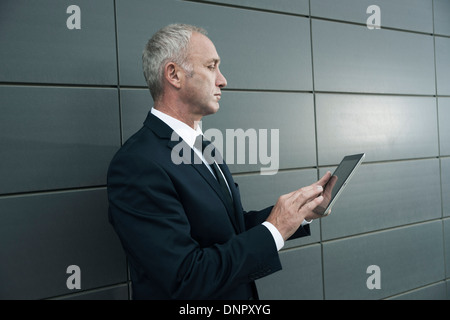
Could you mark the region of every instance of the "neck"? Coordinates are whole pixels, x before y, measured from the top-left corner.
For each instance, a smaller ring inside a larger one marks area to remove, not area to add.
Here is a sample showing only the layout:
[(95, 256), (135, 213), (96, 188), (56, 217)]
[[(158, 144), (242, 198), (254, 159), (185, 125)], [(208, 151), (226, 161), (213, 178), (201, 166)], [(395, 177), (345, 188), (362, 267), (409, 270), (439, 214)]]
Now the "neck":
[(201, 116), (195, 116), (186, 112), (185, 113), (183, 108), (175, 107), (171, 104), (165, 103), (158, 101), (159, 102), (155, 102), (154, 107), (155, 109), (160, 111), (186, 124), (195, 130), (197, 129), (198, 124), (201, 120)]

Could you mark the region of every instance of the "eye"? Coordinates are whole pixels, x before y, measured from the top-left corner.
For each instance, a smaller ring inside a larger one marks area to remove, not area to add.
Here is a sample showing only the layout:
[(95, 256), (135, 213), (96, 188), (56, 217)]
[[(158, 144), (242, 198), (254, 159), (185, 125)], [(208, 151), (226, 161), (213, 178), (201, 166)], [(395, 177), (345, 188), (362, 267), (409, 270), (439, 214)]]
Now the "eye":
[(209, 69), (212, 71), (214, 71), (216, 69), (216, 65), (215, 64), (213, 65), (209, 65), (208, 68)]

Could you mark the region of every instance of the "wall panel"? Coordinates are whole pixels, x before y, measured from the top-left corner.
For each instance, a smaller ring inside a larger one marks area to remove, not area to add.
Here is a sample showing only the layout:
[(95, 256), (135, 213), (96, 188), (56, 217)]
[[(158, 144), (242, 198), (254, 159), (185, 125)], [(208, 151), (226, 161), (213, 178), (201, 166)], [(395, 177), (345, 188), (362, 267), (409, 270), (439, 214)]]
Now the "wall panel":
[(148, 89), (120, 89), (121, 111), (122, 135), (122, 141), (125, 142), (128, 138), (142, 127), (145, 120), (149, 112), (153, 106), (153, 101), (151, 97), (150, 93)]
[(369, 30), (367, 27), (312, 19), (312, 26), (315, 91), (322, 91), (415, 94), (435, 94), (435, 87), (433, 43), (433, 37), (426, 35), (396, 32), (391, 30)]
[(113, 89), (93, 88), (42, 87), (20, 86), (0, 86), (0, 95), (2, 102), (2, 117), (0, 117), (0, 131), (2, 138), (0, 142), (0, 193), (15, 193), (19, 192), (98, 185), (106, 184), (106, 170), (113, 155), (120, 145), (120, 136), (117, 91)]
[(446, 216), (450, 216), (450, 196), (449, 198), (450, 192), (450, 158), (442, 158), (441, 161), (441, 178), (442, 188), (443, 210), (443, 215)]
[(439, 131), (440, 151), (440, 155), (450, 155), (450, 126), (448, 125), (450, 122), (450, 98), (445, 97), (439, 97), (438, 100), (439, 124)]
[[(417, 222), (441, 218), (441, 200), (439, 183), (440, 179), (439, 162), (435, 159), (428, 160), (392, 162), (388, 163), (366, 164), (362, 165), (342, 194), (332, 211), (331, 215), (322, 221), (322, 231), (324, 240), (377, 230)], [(328, 169), (333, 172), (333, 168), (322, 168), (321, 175)], [(424, 186), (428, 187), (424, 193)]]
[(85, 291), (76, 294), (72, 294), (55, 298), (53, 300), (127, 300), (129, 295), (129, 289), (127, 284), (121, 284), (115, 286)]
[[(309, 167), (316, 165), (315, 142), (313, 98), (312, 94), (293, 93), (251, 92), (232, 92), (226, 91), (222, 96), (219, 110), (215, 115), (203, 117), (202, 127), (205, 134), (210, 133), (215, 134), (215, 130), (219, 130), (223, 138), (223, 147), (221, 148), (215, 143), (219, 150), (223, 150), (224, 158), (233, 173), (242, 172), (268, 170), (275, 171), (279, 169)], [(244, 140), (243, 135), (247, 135), (245, 148), (239, 147), (239, 142)], [(252, 160), (248, 153), (251, 145), (254, 150)], [(238, 157), (245, 152), (245, 160)], [(230, 153), (227, 149), (235, 151)]]
[(450, 36), (450, 18), (449, 20), (450, 5), (449, 1), (445, 0), (433, 0), (434, 8), (434, 21), (435, 33)]
[(73, 2), (69, 1), (41, 0), (42, 1), (3, 0), (0, 6), (0, 27), (2, 31), (0, 38), (0, 81), (8, 82), (85, 84), (98, 85), (117, 84), (117, 78), (113, 0), (100, 0), (96, 1), (80, 0), (75, 3), (81, 10), (81, 29), (68, 30), (66, 23), (71, 14), (66, 13), (67, 9)]
[(437, 93), (440, 95), (450, 95), (450, 58), (449, 60), (450, 52), (450, 38), (436, 37), (435, 39), (436, 61)]
[[(325, 295), (325, 299), (376, 299), (388, 297), (396, 293), (413, 289), (443, 279), (444, 273), (442, 226), (441, 220), (432, 222), (363, 235), (324, 243), (323, 248)], [(367, 273), (367, 268), (372, 265), (376, 265), (380, 268), (381, 280), (381, 289), (368, 289), (366, 282), (372, 272)]]
[[(228, 81), (228, 88), (251, 89), (312, 90), (312, 74), (309, 23), (308, 19), (233, 8), (170, 0), (146, 2), (142, 1), (134, 2), (132, 6), (129, 1), (117, 1), (118, 44), (119, 49), (120, 81), (121, 85), (132, 85), (145, 86), (140, 61), (143, 49), (151, 35), (163, 26), (176, 22), (192, 24), (206, 28), (210, 37), (213, 41), (222, 60), (221, 70)], [(243, 48), (237, 55), (236, 48)]]
[(444, 240), (445, 260), (445, 269), (446, 277), (449, 278), (450, 276), (450, 246), (448, 245), (450, 242), (450, 219), (446, 218), (447, 219), (443, 219), (443, 226)]
[(381, 28), (394, 28), (431, 33), (433, 32), (432, 0), (339, 0), (311, 0), (311, 15), (344, 21), (366, 24), (369, 17), (374, 13), (371, 9), (367, 14), (368, 8), (373, 5), (377, 5), (380, 9), (380, 16)]
[(343, 95), (317, 94), (316, 98), (318, 141), (318, 151), (319, 165), (338, 164), (344, 155), (366, 152), (366, 161), (375, 161), (438, 156), (436, 102), (434, 97), (417, 97), (370, 95)]
[(40, 299), (80, 291), (76, 289), (72, 291), (67, 288), (66, 282), (71, 273), (65, 273), (69, 265), (79, 265), (81, 272), (81, 291), (127, 281), (125, 257), (118, 238), (108, 223), (106, 189), (101, 189), (70, 192), (64, 192), (8, 197), (0, 198), (1, 211), (0, 216), (0, 256), (2, 260), (0, 267), (0, 299)]
[(260, 299), (279, 300), (317, 300), (323, 298), (323, 294), (321, 266), (321, 251), (319, 245), (313, 245), (304, 247), (287, 252), (280, 253), (280, 259), (283, 266), (283, 270), (277, 273), (268, 276), (257, 281), (257, 286)]
[[(235, 5), (241, 7), (260, 9), (294, 14), (298, 14), (309, 15), (309, 0), (278, 0), (275, 2), (271, 0), (214, 0), (212, 1), (204, 1), (204, 2), (221, 4), (226, 5)], [(203, 2), (202, 0), (198, 0), (197, 2)]]
[(397, 295), (388, 299), (393, 300), (447, 300), (446, 293), (446, 282), (438, 282), (438, 283), (427, 286), (417, 289), (413, 290), (403, 294)]

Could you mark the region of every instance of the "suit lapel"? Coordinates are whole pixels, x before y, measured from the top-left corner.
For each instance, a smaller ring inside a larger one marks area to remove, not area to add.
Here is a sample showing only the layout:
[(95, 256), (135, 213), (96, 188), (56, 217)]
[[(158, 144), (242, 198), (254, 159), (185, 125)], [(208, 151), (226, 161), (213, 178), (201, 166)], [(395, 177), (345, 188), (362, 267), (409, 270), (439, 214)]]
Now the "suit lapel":
[(223, 173), (226, 179), (231, 191), (233, 199), (234, 211), (234, 217), (236, 221), (236, 224), (238, 232), (242, 232), (245, 231), (245, 225), (244, 221), (242, 205), (240, 197), (240, 194), (235, 184), (227, 165), (226, 165), (224, 161), (221, 165), (220, 163), (219, 166)]
[[(237, 233), (243, 232), (239, 222), (237, 218), (236, 203), (235, 198), (237, 194), (233, 191), (232, 187), (236, 190), (233, 180), (231, 180), (224, 174), (225, 177), (229, 186), (232, 191), (233, 200), (233, 204), (234, 208), (231, 208), (226, 200), (222, 190), (217, 180), (202, 161), (192, 149), (192, 154), (196, 162), (191, 162), (194, 167), (202, 176), (214, 190), (219, 197), (226, 208), (229, 217)], [(219, 165), (223, 173), (225, 165)]]
[[(225, 206), (229, 217), (237, 233), (243, 232), (243, 225), (242, 208), (240, 201), (239, 193), (235, 187), (234, 182), (226, 164), (219, 164), (220, 168), (223, 172), (232, 193), (234, 208), (230, 208), (225, 199), (219, 184), (206, 166), (202, 161), (195, 153), (193, 149), (183, 140), (166, 124), (161, 120), (149, 112), (144, 124), (149, 128), (157, 135), (161, 138), (168, 140), (167, 146), (171, 149), (171, 157), (173, 162), (177, 164), (191, 164), (196, 170), (216, 193)], [(236, 216), (241, 216), (240, 219)]]

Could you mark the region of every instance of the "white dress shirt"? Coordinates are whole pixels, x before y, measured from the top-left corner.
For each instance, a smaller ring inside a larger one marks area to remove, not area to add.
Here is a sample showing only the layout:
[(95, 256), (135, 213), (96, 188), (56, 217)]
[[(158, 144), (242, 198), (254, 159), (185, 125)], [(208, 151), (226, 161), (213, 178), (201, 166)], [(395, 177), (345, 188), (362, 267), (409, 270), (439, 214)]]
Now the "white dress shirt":
[[(187, 143), (202, 160), (205, 164), (213, 176), (215, 177), (211, 167), (207, 163), (203, 156), (202, 151), (194, 147), (195, 140), (198, 135), (204, 135), (199, 124), (195, 130), (183, 122), (172, 117), (152, 107), (151, 113), (157, 117), (165, 123), (181, 138)], [(278, 230), (274, 225), (267, 221), (261, 223), (269, 230), (273, 237), (278, 251), (284, 246), (284, 240), (282, 236)], [(302, 224), (303, 225), (311, 223), (311, 221), (304, 220)], [(228, 183), (225, 178), (224, 179), (228, 185)]]

